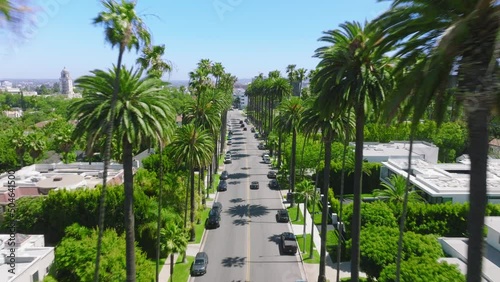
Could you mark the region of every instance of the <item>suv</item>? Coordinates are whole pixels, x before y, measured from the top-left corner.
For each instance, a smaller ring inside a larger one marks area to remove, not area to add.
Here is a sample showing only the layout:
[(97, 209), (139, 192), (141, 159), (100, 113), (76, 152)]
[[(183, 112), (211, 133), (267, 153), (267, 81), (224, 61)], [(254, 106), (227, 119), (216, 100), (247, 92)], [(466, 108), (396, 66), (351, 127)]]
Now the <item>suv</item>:
[(276, 172), (274, 171), (269, 171), (267, 175), (268, 178), (271, 179), (275, 179), (276, 177)]
[(251, 129), (252, 134), (253, 133), (255, 133), (255, 128), (253, 126)]
[(259, 182), (257, 181), (252, 181), (250, 185), (250, 189), (259, 189)]
[(232, 160), (230, 155), (226, 155), (224, 161), (225, 164), (229, 164), (232, 163)]
[(283, 232), (280, 237), (281, 239), (281, 247), (284, 253), (292, 254), (292, 255), (296, 254), (296, 253), (298, 249), (298, 245), (296, 241), (296, 237), (293, 233), (289, 232)]
[(216, 228), (220, 227), (220, 214), (218, 210), (212, 208), (209, 212), (208, 218), (206, 223), (206, 227), (209, 228)]
[(269, 156), (263, 158), (263, 162), (266, 164), (271, 164), (271, 160)]
[(285, 223), (289, 222), (289, 215), (287, 210), (285, 209), (281, 209), (277, 211), (276, 217), (276, 221), (279, 222), (285, 222)]
[(278, 179), (271, 179), (271, 182), (270, 180), (269, 185), (270, 189), (279, 189), (279, 184), (277, 180)]
[(193, 276), (202, 275), (206, 273), (207, 271), (208, 259), (208, 255), (204, 252), (198, 252), (196, 256), (192, 266), (191, 269), (191, 275)]
[(220, 180), (219, 184), (218, 185), (218, 191), (227, 191), (227, 182), (224, 180)]

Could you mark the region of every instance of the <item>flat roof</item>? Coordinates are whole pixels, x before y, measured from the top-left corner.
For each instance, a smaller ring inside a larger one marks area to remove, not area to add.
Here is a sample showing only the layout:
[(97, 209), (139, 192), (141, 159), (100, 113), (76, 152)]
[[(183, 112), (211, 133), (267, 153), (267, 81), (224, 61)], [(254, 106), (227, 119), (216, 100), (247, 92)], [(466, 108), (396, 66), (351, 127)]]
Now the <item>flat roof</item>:
[[(470, 169), (470, 164), (457, 163), (451, 164), (431, 164), (422, 160), (414, 160), (411, 164), (412, 174), (409, 180), (420, 189), (433, 196), (464, 195), (469, 195), (469, 189), (470, 175), (467, 173)], [(488, 159), (488, 168), (487, 183), (488, 195), (496, 196), (500, 196), (500, 159)], [(392, 171), (402, 175), (407, 175), (408, 163), (405, 159), (390, 158), (387, 162), (382, 162), (382, 164)], [(457, 173), (461, 171), (464, 173)]]
[[(408, 158), (410, 145), (409, 141), (390, 141), (389, 143), (369, 142), (363, 142), (363, 158), (378, 157), (393, 157)], [(434, 145), (434, 144), (423, 141), (414, 141), (413, 143), (412, 158), (417, 159), (431, 159), (432, 162), (435, 154), (436, 158), (439, 148)], [(349, 145), (355, 147), (355, 142), (350, 142)]]

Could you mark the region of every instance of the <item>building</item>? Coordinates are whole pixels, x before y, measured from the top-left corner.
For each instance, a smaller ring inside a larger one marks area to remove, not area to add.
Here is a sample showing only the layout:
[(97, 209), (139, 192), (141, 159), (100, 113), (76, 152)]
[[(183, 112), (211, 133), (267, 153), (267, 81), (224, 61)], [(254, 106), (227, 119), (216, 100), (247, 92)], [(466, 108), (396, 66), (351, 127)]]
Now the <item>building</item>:
[[(493, 282), (497, 281), (500, 276), (500, 217), (485, 217), (485, 224), (487, 228), (487, 235), (486, 242), (484, 249), (482, 273), (483, 281)], [(459, 237), (460, 238), (443, 237), (438, 239), (443, 248), (443, 250), (449, 257), (441, 259), (451, 264), (457, 264), (464, 275), (466, 274), (467, 258), (467, 238)]]
[[(4, 234), (0, 234), (0, 254), (4, 257), (0, 259), (0, 282), (27, 282), (42, 281), (49, 272), (50, 267), (54, 261), (54, 247), (45, 247), (44, 236), (42, 235), (26, 235), (17, 233), (12, 235)], [(15, 242), (16, 248), (14, 247), (15, 263), (13, 263), (10, 257), (12, 254), (12, 247), (9, 243)], [(12, 236), (16, 239), (11, 240)]]
[(23, 110), (20, 108), (12, 108), (11, 110), (3, 111), (4, 115), (10, 118), (19, 118), (23, 116)]
[(248, 103), (248, 98), (245, 94), (245, 90), (242, 88), (235, 88), (233, 92), (233, 99), (239, 101), (239, 109), (242, 109), (247, 107)]
[[(14, 173), (16, 186), (14, 191), (16, 199), (27, 196), (37, 196), (46, 195), (51, 190), (66, 189), (70, 190), (88, 188), (93, 188), (102, 183), (103, 179), (103, 162), (97, 163), (78, 163), (64, 164), (60, 163), (56, 164), (36, 164), (24, 167)], [(6, 211), (9, 201), (12, 200), (9, 196), (8, 185), (8, 173), (0, 174), (0, 214)], [(108, 172), (107, 183), (110, 184), (118, 185), (123, 183), (123, 168), (122, 164), (111, 163)]]
[(60, 83), (61, 94), (66, 95), (70, 95), (74, 94), (73, 89), (73, 80), (71, 79), (69, 71), (67, 71), (65, 67), (64, 68), (61, 72)]
[[(364, 142), (363, 149), (363, 158), (369, 162), (382, 162), (387, 161), (391, 158), (404, 158), (408, 159), (410, 142), (406, 141), (391, 141), (388, 143), (368, 142)], [(431, 143), (423, 141), (413, 141), (412, 159), (419, 159), (427, 161), (431, 163), (438, 163), (438, 158), (439, 148)], [(350, 142), (349, 146), (355, 147), (355, 142)]]

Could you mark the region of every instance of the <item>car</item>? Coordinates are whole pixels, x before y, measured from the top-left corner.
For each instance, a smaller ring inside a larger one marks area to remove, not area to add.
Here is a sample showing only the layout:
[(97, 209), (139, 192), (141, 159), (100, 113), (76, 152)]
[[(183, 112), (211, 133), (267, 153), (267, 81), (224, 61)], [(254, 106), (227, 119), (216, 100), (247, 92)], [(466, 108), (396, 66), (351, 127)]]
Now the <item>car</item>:
[(244, 126), (243, 131), (247, 131), (247, 128), (245, 127)]
[(232, 145), (232, 140), (228, 140), (227, 143), (227, 145)]
[(264, 157), (263, 162), (266, 164), (271, 164), (272, 162), (271, 163), (271, 159), (268, 155), (267, 157)]
[(218, 210), (212, 208), (209, 212), (209, 214), (206, 223), (206, 228), (216, 228), (220, 227), (220, 214)]
[(227, 156), (227, 154), (224, 160), (224, 163), (227, 164), (233, 163), (232, 162), (231, 156)]
[(227, 171), (223, 171), (220, 176), (220, 180), (227, 180), (229, 177), (229, 175)]
[(242, 128), (246, 126), (242, 123), (241, 123), (240, 127), (242, 127)]
[(291, 254), (293, 255), (297, 253), (298, 247), (295, 235), (293, 233), (289, 232), (283, 232), (280, 237), (281, 241), (281, 243), (280, 244), (284, 254), (285, 253)]
[(245, 123), (243, 121), (243, 120), (240, 119), (239, 122), (241, 124)]
[(266, 148), (266, 146), (262, 143), (261, 142), (258, 146), (258, 149), (261, 150), (265, 150)]
[(259, 189), (259, 182), (257, 181), (252, 181), (250, 185), (250, 189)]
[(277, 179), (271, 179), (271, 182), (270, 180), (269, 185), (270, 189), (279, 189), (279, 181), (278, 183)]
[(212, 205), (212, 210), (218, 211), (216, 212), (219, 214), (219, 216), (222, 210), (222, 204), (219, 202), (214, 202)]
[(227, 140), (230, 141), (228, 140), (232, 140), (232, 135), (228, 135), (228, 136)]
[(208, 259), (208, 255), (204, 252), (198, 252), (195, 258), (190, 271), (192, 276), (204, 275), (207, 271)]
[(219, 182), (217, 190), (220, 191), (227, 191), (227, 184), (226, 180), (220, 180), (220, 182)]
[(225, 157), (232, 157), (232, 155), (231, 151), (227, 151), (225, 155)]
[(273, 179), (276, 178), (277, 175), (275, 171), (269, 171), (267, 175), (267, 176), (269, 179)]
[(260, 138), (260, 137), (259, 133), (255, 133), (254, 136), (256, 139)]
[(253, 133), (255, 133), (255, 128), (253, 126), (251, 129), (252, 134)]
[(285, 209), (279, 209), (276, 214), (276, 221), (279, 222), (285, 222), (285, 223), (289, 222), (289, 215), (287, 210)]

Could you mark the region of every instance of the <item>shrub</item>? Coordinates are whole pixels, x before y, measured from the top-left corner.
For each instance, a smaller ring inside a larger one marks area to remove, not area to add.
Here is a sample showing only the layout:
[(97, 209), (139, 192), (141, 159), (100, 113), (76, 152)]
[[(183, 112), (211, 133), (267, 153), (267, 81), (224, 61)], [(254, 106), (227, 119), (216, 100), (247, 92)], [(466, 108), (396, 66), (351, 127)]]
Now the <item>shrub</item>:
[[(401, 271), (400, 282), (426, 282), (430, 281), (437, 282), (447, 282), (451, 281), (458, 282), (465, 281), (465, 276), (461, 274), (456, 265), (451, 265), (445, 262), (438, 262), (437, 260), (425, 257), (414, 257), (406, 261), (401, 261)], [(396, 264), (394, 263), (385, 267), (381, 273), (378, 281), (383, 282), (396, 282)]]

